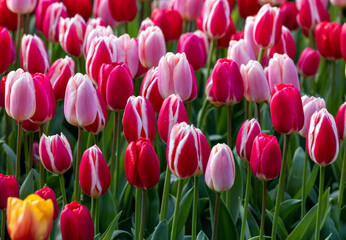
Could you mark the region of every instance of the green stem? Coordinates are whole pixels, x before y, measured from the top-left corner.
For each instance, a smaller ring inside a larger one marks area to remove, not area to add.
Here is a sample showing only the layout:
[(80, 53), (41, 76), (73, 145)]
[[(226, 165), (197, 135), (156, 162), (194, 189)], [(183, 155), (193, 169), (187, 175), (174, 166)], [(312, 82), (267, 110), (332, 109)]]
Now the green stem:
[(199, 182), (199, 178), (198, 176), (194, 176), (194, 192), (193, 207), (192, 224), (192, 240), (196, 240), (197, 220), (198, 199), (199, 195), (198, 190)]
[(98, 215), (98, 207), (99, 203), (98, 198), (91, 198), (91, 205), (92, 219), (94, 223), (95, 235), (99, 234), (98, 233), (99, 218)]
[[(39, 167), (40, 176), (40, 180), (39, 182), (40, 188), (44, 188), (43, 187), (45, 183), (45, 172), (44, 167), (42, 163), (42, 160)], [(43, 134), (43, 129), (44, 125), (42, 124), (40, 124), (39, 127), (39, 138), (40, 140)]]
[(33, 133), (29, 133), (29, 153), (27, 161), (27, 173), (28, 175), (32, 168), (33, 156), (33, 147), (34, 135)]
[(18, 14), (17, 21), (16, 39), (15, 46), (16, 44), (17, 61), (16, 59), (17, 64), (16, 64), (19, 68), (20, 64), (20, 55), (21, 39), (21, 16), (22, 15)]
[(331, 93), (329, 99), (329, 106), (331, 106), (327, 109), (334, 109), (335, 104), (334, 101), (334, 97), (335, 79), (336, 65), (336, 61), (332, 60), (331, 63), (331, 75), (332, 73), (331, 82)]
[(251, 172), (249, 163), (246, 163), (247, 169), (247, 173), (246, 190), (245, 197), (244, 208), (244, 212), (242, 222), (241, 231), (240, 240), (244, 240), (245, 230), (247, 216), (248, 206), (250, 192), (251, 182)]
[(124, 32), (125, 34), (128, 33), (128, 22), (124, 22)]
[(215, 40), (212, 39), (210, 42), (209, 52), (207, 66), (207, 73), (206, 80), (208, 79), (210, 75), (211, 65), (213, 52), (214, 48), (214, 44)]
[(2, 214), (1, 230), (1, 240), (5, 239), (5, 231), (6, 227), (5, 229), (6, 223), (6, 210), (1, 210)]
[(180, 205), (181, 196), (183, 185), (183, 181), (182, 179), (178, 179), (178, 185), (176, 201), (175, 206), (174, 214), (173, 218), (173, 222), (171, 234), (171, 240), (175, 240), (178, 233), (177, 232), (178, 217), (178, 213)]
[(162, 200), (161, 210), (160, 215), (160, 221), (167, 218), (167, 214), (168, 202), (169, 197), (170, 183), (171, 173), (167, 164), (166, 171), (164, 185)]
[(139, 240), (142, 240), (144, 235), (145, 223), (146, 204), (147, 192), (146, 190), (142, 190), (142, 197), (141, 216), (140, 229), (140, 233)]
[(245, 120), (249, 119), (249, 103), (246, 99), (245, 102)]
[(314, 29), (313, 29), (309, 31), (309, 47), (314, 49), (316, 48), (315, 41), (314, 33)]
[(8, 140), (9, 132), (10, 124), (9, 120), (10, 121), (9, 117), (6, 112), (4, 112), (5, 118), (5, 143), (8, 144)]
[(119, 112), (114, 112), (113, 127), (112, 146), (111, 157), (110, 172), (112, 177), (113, 175), (113, 179), (111, 180), (111, 184), (110, 189), (113, 194), (113, 196), (115, 196), (116, 188), (115, 190), (116, 176), (114, 175), (115, 169), (116, 162), (115, 164), (116, 156), (117, 137), (118, 125), (118, 118)]
[(136, 192), (135, 205), (135, 239), (137, 240), (139, 239), (140, 227), (140, 189), (136, 188)]
[(320, 234), (320, 229), (322, 228), (321, 223), (321, 216), (322, 204), (322, 200), (324, 184), (325, 166), (320, 166), (320, 176), (319, 189), (318, 206), (316, 222), (315, 233), (315, 240), (319, 240)]
[(16, 169), (15, 176), (18, 182), (19, 182), (20, 172), (20, 162), (21, 146), (22, 129), (22, 122), (18, 122), (18, 126), (17, 139), (17, 145), (16, 154), (17, 152), (16, 159)]
[(83, 128), (79, 127), (78, 130), (78, 134), (77, 151), (76, 163), (75, 176), (74, 190), (75, 196), (75, 201), (80, 202), (80, 195), (79, 178), (79, 170), (81, 158), (82, 146)]
[(339, 22), (342, 26), (343, 23), (343, 9), (344, 8), (340, 7), (338, 12)]
[(304, 165), (302, 185), (302, 198), (301, 213), (301, 217), (302, 219), (305, 215), (305, 207), (306, 191), (306, 177), (307, 173), (308, 159), (308, 153), (306, 149), (305, 154)]
[(256, 103), (257, 117), (258, 122), (261, 127), (261, 111), (260, 106), (261, 108), (260, 103)]
[(259, 55), (257, 60), (260, 64), (264, 56), (265, 50), (265, 48), (260, 48), (260, 50)]
[(346, 171), (346, 142), (344, 142), (344, 154), (343, 158), (342, 169), (340, 181), (340, 187), (339, 192), (338, 203), (339, 219), (340, 217), (342, 204), (343, 202), (343, 195), (345, 179)]
[(79, 72), (82, 73), (83, 73), (83, 58), (82, 57), (78, 57), (77, 59)]
[(94, 137), (93, 138), (93, 134), (89, 132), (88, 134), (87, 147), (88, 148), (92, 146)]
[(301, 91), (303, 91), (304, 87), (305, 79), (306, 81), (306, 76), (305, 75), (301, 75), (300, 90)]
[(253, 117), (253, 102), (249, 102), (249, 106), (248, 119), (252, 119)]
[(207, 98), (205, 98), (203, 104), (201, 111), (201, 115), (200, 113), (197, 123), (197, 128), (201, 129), (202, 128), (207, 114), (207, 110), (208, 108), (209, 102)]
[[(227, 120), (228, 118), (227, 125), (227, 142), (228, 146), (232, 149), (231, 143), (232, 141), (232, 137), (231, 133), (232, 129), (232, 118), (231, 105), (229, 106), (227, 106)], [(231, 207), (231, 189), (229, 189), (226, 193), (226, 205), (229, 210)]]
[(59, 178), (61, 190), (62, 195), (63, 199), (63, 205), (64, 207), (67, 203), (67, 199), (65, 190), (65, 186), (63, 174), (59, 174)]
[(272, 240), (275, 240), (276, 238), (277, 225), (278, 221), (280, 206), (282, 199), (285, 187), (286, 164), (287, 158), (287, 154), (288, 150), (289, 142), (290, 135), (286, 134), (284, 136), (284, 141), (283, 160), (280, 175), (279, 180), (279, 184), (277, 194), (275, 207), (274, 218), (272, 228)]
[(218, 192), (216, 193), (215, 206), (214, 216), (213, 227), (212, 240), (216, 240), (217, 233), (218, 219), (219, 213), (220, 197), (220, 193)]
[(262, 210), (261, 219), (260, 234), (260, 238), (258, 239), (263, 240), (264, 229), (265, 219), (266, 200), (267, 185), (267, 181), (263, 181), (263, 185), (262, 200)]

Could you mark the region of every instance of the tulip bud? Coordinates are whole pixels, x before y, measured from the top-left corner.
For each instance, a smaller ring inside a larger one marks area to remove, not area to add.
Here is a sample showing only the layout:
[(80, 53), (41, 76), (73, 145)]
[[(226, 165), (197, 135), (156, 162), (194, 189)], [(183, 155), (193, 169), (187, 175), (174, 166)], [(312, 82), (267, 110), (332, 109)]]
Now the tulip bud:
[[(38, 131), (39, 131), (39, 125), (29, 120), (24, 120), (22, 123), (22, 130), (26, 131), (27, 132), (34, 133)], [(18, 126), (18, 121), (17, 124)]]
[(60, 100), (64, 99), (65, 95), (66, 87), (69, 80), (75, 73), (75, 64), (72, 58), (68, 56), (64, 57), (66, 58), (61, 58), (56, 60), (52, 65), (48, 71), (47, 74), (48, 80), (49, 78), (54, 92), (55, 98), (56, 100)]
[(138, 39), (138, 44), (139, 58), (141, 63), (144, 67), (149, 68), (153, 66), (157, 66), (162, 56), (164, 56), (166, 52), (165, 39), (163, 34), (160, 28), (156, 26), (152, 26), (154, 27), (149, 27), (144, 30), (145, 31), (140, 32)]
[(196, 98), (197, 94), (197, 83), (194, 71), (192, 67), (189, 63), (186, 57), (185, 53), (180, 53), (174, 54), (170, 52), (161, 58), (158, 67), (158, 87), (161, 97), (165, 99), (172, 94), (178, 94), (183, 101), (191, 101)]
[(338, 131), (334, 117), (324, 108), (317, 112), (312, 115), (308, 126), (306, 144), (306, 148), (310, 157), (313, 161), (321, 166), (326, 166), (334, 162), (338, 156), (339, 148), (339, 140)]
[(29, 239), (33, 240), (48, 239), (51, 232), (53, 220), (54, 208), (53, 204), (51, 199), (45, 200), (39, 196), (34, 194), (30, 194), (25, 200), (21, 200), (17, 198), (13, 197), (8, 198), (7, 207), (7, 225), (8, 231), (10, 238), (14, 240), (21, 239)]
[(36, 191), (35, 194), (39, 196), (43, 199), (46, 200), (50, 199), (51, 200), (53, 204), (54, 210), (53, 220), (56, 220), (59, 216), (59, 208), (57, 202), (56, 196), (53, 190), (47, 186), (41, 189)]
[(250, 120), (246, 120), (241, 127), (238, 133), (236, 141), (236, 148), (237, 152), (241, 159), (245, 161), (250, 162), (251, 152), (254, 140), (257, 135), (261, 133), (261, 129), (260, 125), (257, 120), (254, 118)]
[(74, 77), (71, 77), (67, 85), (65, 94), (64, 107), (64, 112), (66, 120), (72, 125), (80, 127), (84, 127), (89, 125), (93, 123), (97, 115), (96, 91), (87, 75), (82, 75), (81, 73), (77, 73)]
[(93, 14), (95, 18), (101, 18), (105, 23), (113, 28), (117, 26), (119, 24), (113, 17), (110, 10), (108, 0), (96, 0), (95, 2), (94, 0), (93, 10)]
[(281, 133), (286, 134), (291, 134), (297, 132), (303, 128), (304, 122), (304, 114), (302, 102), (300, 95), (299, 90), (289, 83), (288, 85), (282, 84), (276, 84), (272, 92), (270, 104), (270, 109), (272, 121), (275, 130)]
[(282, 15), (283, 21), (283, 25), (287, 27), (291, 31), (296, 29), (298, 28), (298, 24), (297, 20), (298, 10), (296, 6), (295, 2), (283, 2), (280, 6), (280, 11)]
[(58, 3), (58, 2), (52, 4), (48, 6), (45, 12), (42, 24), (42, 29), (43, 33), (48, 40), (49, 41), (54, 43), (59, 41), (59, 26), (60, 18), (67, 18), (67, 10), (63, 3)]
[(7, 29), (0, 26), (0, 52), (2, 53), (2, 57), (0, 63), (0, 74), (1, 74), (7, 71), (10, 65), (15, 62), (16, 58), (16, 52), (15, 48), (14, 43)]
[[(92, 26), (88, 25), (86, 31), (83, 44), (83, 53), (86, 58), (88, 56), (88, 52), (91, 46), (92, 41), (97, 38), (100, 37), (109, 37), (113, 35), (113, 31), (111, 27), (110, 26), (106, 27), (102, 26), (96, 26), (94, 29)], [(94, 51), (94, 48), (91, 50)]]
[(107, 106), (105, 102), (100, 93), (99, 89), (97, 89), (96, 92), (97, 97), (96, 98), (96, 102), (97, 112), (96, 117), (94, 121), (91, 125), (85, 126), (84, 129), (89, 132), (94, 134), (95, 135), (99, 133), (104, 129), (107, 124), (108, 120), (108, 115)]
[(107, 105), (108, 109), (115, 111), (123, 110), (126, 104), (129, 97), (133, 95), (134, 89), (130, 71), (127, 66), (123, 63), (120, 64), (116, 63), (110, 64), (103, 64), (100, 69), (99, 80), (99, 87), (101, 94)]
[(274, 53), (282, 54), (286, 54), (292, 59), (294, 59), (296, 54), (296, 45), (293, 37), (290, 31), (284, 26), (282, 27), (282, 31), (280, 39), (278, 43), (270, 49), (270, 51), (269, 55), (271, 58), (273, 57)]
[(4, 175), (0, 173), (0, 187), (1, 191), (0, 200), (0, 210), (3, 210), (7, 208), (7, 204), (9, 196), (10, 197), (14, 197), (19, 198), (19, 186), (17, 181), (15, 177), (14, 176)]
[(203, 134), (201, 130), (197, 129), (193, 126), (188, 125), (186, 122), (182, 122), (174, 125), (171, 130), (168, 138), (166, 155), (167, 159), (167, 163), (171, 172), (176, 176), (183, 179), (190, 177), (194, 175), (198, 176), (204, 173), (206, 169), (210, 152), (209, 144), (206, 138)]
[(245, 25), (244, 29), (243, 38), (252, 49), (253, 53), (254, 53), (255, 57), (258, 57), (260, 50), (260, 46), (255, 42), (254, 37), (254, 27), (256, 19), (255, 17), (250, 16), (246, 18)]
[(250, 61), (252, 60), (256, 60), (254, 53), (249, 43), (243, 39), (241, 39), (238, 41), (231, 40), (229, 43), (229, 46), (227, 55), (227, 59), (232, 60), (237, 63), (238, 66), (245, 65)]
[(34, 83), (32, 77), (29, 73), (25, 72), (21, 69), (10, 72), (7, 77), (5, 85), (5, 108), (8, 115), (18, 121), (21, 122), (28, 119), (34, 115), (36, 109), (36, 105), (35, 90)]
[(340, 107), (337, 113), (336, 118), (336, 123), (338, 131), (339, 137), (342, 140), (346, 142), (346, 102), (344, 102)]
[(92, 4), (90, 0), (62, 0), (62, 1), (66, 7), (68, 12), (68, 16), (71, 18), (78, 14), (79, 15), (83, 17), (85, 21), (87, 21), (91, 15), (92, 11)]
[(212, 104), (216, 106), (227, 105), (232, 105), (236, 103), (240, 102), (244, 95), (244, 87), (242, 77), (237, 64), (234, 61), (226, 59), (219, 59), (215, 64), (213, 71), (206, 84), (205, 91), (208, 99)]
[(305, 138), (306, 138), (308, 125), (311, 117), (313, 113), (320, 111), (321, 109), (326, 107), (326, 105), (324, 99), (320, 98), (310, 97), (310, 98), (305, 95), (301, 98), (302, 101), (304, 113), (304, 124), (302, 128), (299, 132), (299, 134)]
[(319, 23), (323, 21), (329, 21), (329, 13), (326, 6), (323, 4), (323, 0), (301, 0), (301, 4), (300, 2), (299, 6), (297, 1), (297, 7), (299, 11), (297, 18), (298, 24), (304, 29), (309, 31), (310, 30), (314, 30), (315, 26)]
[(216, 144), (212, 149), (210, 154), (208, 163), (205, 175), (205, 181), (209, 188), (218, 192), (228, 191), (233, 185), (235, 178), (235, 165), (233, 155), (231, 149), (225, 144)]
[(343, 59), (346, 61), (346, 23), (344, 23), (342, 27), (342, 28), (340, 36), (340, 46)]
[(61, 46), (64, 50), (65, 51), (73, 56), (78, 57), (82, 56), (82, 47), (84, 39), (84, 37), (86, 29), (86, 24), (83, 18), (78, 14), (71, 18), (64, 18), (66, 19), (61, 18), (59, 24), (59, 41)]
[(299, 73), (308, 77), (314, 76), (317, 72), (319, 67), (320, 59), (320, 53), (317, 51), (311, 48), (307, 48), (303, 50), (298, 60), (297, 66)]
[(138, 45), (137, 41), (133, 38), (131, 38), (128, 34), (124, 34), (117, 39), (117, 62), (124, 62), (128, 67), (131, 73), (132, 79), (136, 74), (138, 69), (139, 63), (138, 49)]
[(28, 14), (32, 12), (35, 8), (37, 1), (38, 0), (6, 0), (7, 5), (9, 9), (10, 10), (15, 13), (20, 14)]
[(259, 62), (250, 60), (246, 66), (245, 65), (241, 65), (240, 71), (241, 73), (244, 85), (245, 94), (245, 98), (250, 102), (260, 102), (267, 101), (269, 102), (271, 94), (270, 95), (270, 90), (267, 79), (261, 64)]
[(140, 27), (138, 34), (138, 37), (140, 33), (146, 29), (151, 26), (155, 26), (154, 22), (148, 17), (142, 21)]
[(170, 4), (172, 8), (173, 9), (179, 12), (182, 17), (184, 21), (193, 21), (195, 20), (200, 16), (203, 5), (203, 1), (201, 0), (171, 0)]
[(71, 168), (73, 161), (72, 151), (68, 140), (62, 132), (61, 135), (47, 136), (43, 134), (40, 140), (39, 147), (39, 153), (43, 166), (49, 171), (53, 173), (60, 174), (64, 173)]
[(257, 14), (257, 13), (261, 7), (258, 0), (237, 0), (238, 9), (241, 16), (245, 19), (249, 16), (253, 16)]
[(159, 134), (161, 138), (164, 143), (167, 143), (168, 137), (171, 130), (174, 125), (178, 123), (184, 122), (189, 123), (187, 112), (185, 107), (181, 98), (177, 95), (172, 94), (172, 95), (165, 99), (160, 110), (158, 120), (158, 128)]
[(130, 143), (126, 149), (124, 161), (125, 161), (125, 174), (127, 179), (131, 185), (137, 188), (144, 189), (150, 189), (157, 185), (159, 181), (160, 177), (160, 167), (159, 160), (156, 154), (153, 146), (150, 140), (146, 138), (139, 138), (139, 139)]
[(39, 72), (37, 73), (43, 73), (45, 74), (49, 68), (50, 63), (49, 62), (49, 57), (47, 51), (43, 42), (37, 35), (26, 35), (26, 34), (22, 37), (21, 46), (21, 50), (20, 55), (21, 59), (21, 65), (24, 70), (29, 72), (32, 74)]
[(135, 0), (129, 0), (125, 1), (121, 0), (109, 0), (109, 7), (112, 15), (115, 20), (121, 22), (130, 22), (134, 20), (137, 14), (137, 1)]
[(94, 240), (94, 225), (88, 208), (82, 205), (75, 201), (72, 202), (72, 203), (65, 205), (61, 213), (60, 220), (61, 235), (63, 240), (73, 239), (88, 240)]
[(85, 194), (92, 198), (96, 198), (100, 197), (106, 193), (110, 185), (111, 178), (110, 173), (108, 166), (100, 149), (95, 145), (85, 151), (82, 157), (80, 165), (79, 177), (79, 181), (82, 189)]
[(340, 40), (341, 30), (342, 28), (340, 24), (336, 22), (321, 22), (316, 26), (315, 31), (315, 37), (317, 48), (323, 57), (324, 57), (331, 60), (336, 60), (341, 58), (342, 57), (341, 52)]
[(181, 17), (179, 13), (175, 10), (171, 9), (155, 9), (152, 11), (151, 18), (152, 20), (156, 26), (160, 27), (164, 35), (166, 43), (167, 42), (172, 41), (178, 39), (182, 31), (182, 26), (183, 22)]
[(274, 136), (261, 133), (257, 135), (253, 142), (251, 153), (250, 166), (252, 173), (258, 178), (265, 181), (271, 180), (277, 178), (280, 174), (282, 162), (281, 151), (277, 140), (275, 136)]
[(0, 0), (0, 26), (5, 27), (10, 30), (12, 31), (16, 31), (17, 30), (18, 14), (15, 13), (10, 10), (9, 10), (7, 5), (6, 0)]
[(41, 32), (43, 31), (43, 25), (45, 13), (47, 9), (50, 5), (54, 3), (58, 3), (60, 1), (58, 0), (39, 0), (36, 7), (35, 12), (35, 25), (37, 30)]

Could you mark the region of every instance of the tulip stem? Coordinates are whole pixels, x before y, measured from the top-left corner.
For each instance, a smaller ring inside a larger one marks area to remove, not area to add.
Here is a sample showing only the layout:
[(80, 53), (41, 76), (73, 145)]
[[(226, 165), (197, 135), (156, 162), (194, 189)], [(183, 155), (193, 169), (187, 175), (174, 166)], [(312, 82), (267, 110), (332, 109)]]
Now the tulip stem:
[(98, 208), (99, 203), (98, 198), (92, 198), (91, 201), (91, 209), (92, 219), (94, 223), (95, 235), (97, 235), (99, 231), (99, 226), (98, 228), (99, 223)]
[(8, 144), (9, 128), (10, 128), (9, 124), (10, 126), (9, 121), (9, 117), (7, 113), (6, 114), (6, 110), (4, 113), (5, 117), (5, 143)]
[(316, 222), (315, 233), (315, 240), (319, 240), (320, 234), (320, 230), (322, 226), (320, 225), (321, 221), (321, 216), (322, 200), (324, 184), (325, 166), (320, 166), (320, 175), (319, 190), (318, 205)]
[(182, 191), (183, 183), (182, 179), (178, 179), (178, 184), (176, 200), (174, 214), (173, 219), (173, 223), (171, 233), (171, 240), (175, 240), (178, 233), (177, 232), (178, 216), (178, 212), (180, 205), (181, 195)]
[(308, 153), (306, 149), (305, 154), (304, 165), (302, 185), (302, 198), (301, 213), (301, 217), (302, 219), (305, 215), (305, 207), (306, 191), (306, 177), (307, 173), (308, 159)]
[[(232, 139), (231, 130), (232, 132), (232, 112), (231, 105), (227, 106), (227, 120), (228, 118), (227, 125), (227, 133), (228, 131), (227, 138), (227, 143), (230, 148), (231, 149), (232, 149), (231, 145)], [(231, 189), (229, 189), (226, 193), (226, 205), (229, 210), (230, 210), (231, 206)]]
[(201, 129), (203, 126), (205, 118), (206, 118), (208, 106), (209, 104), (209, 102), (207, 98), (205, 98), (203, 104), (200, 115), (199, 116), (197, 123), (197, 128)]
[(142, 190), (142, 199), (141, 214), (140, 231), (139, 240), (143, 240), (145, 226), (145, 222), (146, 204), (147, 192), (146, 190)]
[(64, 207), (67, 203), (67, 199), (65, 190), (65, 186), (63, 174), (59, 174), (59, 178), (61, 190), (62, 195), (63, 199), (63, 205)]
[(199, 182), (199, 178), (198, 176), (194, 176), (194, 192), (193, 207), (192, 224), (192, 240), (196, 240), (196, 236), (197, 222), (197, 210), (199, 193), (198, 192)]
[(305, 75), (301, 75), (300, 89), (302, 92), (304, 88), (305, 79), (306, 81), (306, 76)]
[[(335, 105), (334, 100), (334, 96), (335, 80), (336, 65), (336, 61), (333, 60), (329, 63), (331, 63), (331, 76), (332, 74), (331, 81), (331, 93), (329, 99), (329, 105), (328, 109), (335, 109), (334, 108)], [(333, 112), (331, 110), (329, 111)]]
[(343, 22), (343, 9), (344, 8), (340, 7), (338, 12), (339, 18), (339, 22), (342, 26)]
[(5, 238), (5, 234), (6, 218), (6, 210), (1, 210), (2, 214), (1, 229), (1, 240), (4, 240)]
[(339, 192), (338, 203), (339, 219), (340, 217), (342, 204), (343, 202), (343, 195), (345, 179), (346, 171), (346, 142), (344, 142), (344, 153), (342, 166), (342, 170), (341, 175), (339, 187), (340, 186)]
[(167, 211), (169, 195), (170, 183), (171, 173), (167, 164), (166, 170), (164, 186), (162, 200), (161, 210), (160, 217), (160, 221), (167, 218)]
[(140, 189), (136, 188), (136, 192), (135, 205), (135, 239), (137, 240), (139, 239), (140, 227)]
[(35, 134), (31, 133), (29, 135), (29, 154), (27, 164), (27, 173), (28, 175), (31, 170), (32, 168), (33, 156), (33, 147), (34, 135)]
[(260, 50), (259, 55), (257, 60), (261, 65), (262, 60), (264, 56), (265, 50), (265, 48), (260, 48)]
[(18, 126), (17, 139), (17, 145), (16, 154), (17, 152), (16, 159), (16, 169), (15, 176), (18, 182), (19, 182), (20, 172), (20, 162), (21, 146), (22, 129), (22, 122), (18, 122)]
[(279, 184), (277, 192), (277, 196), (276, 199), (274, 216), (272, 228), (272, 240), (275, 240), (276, 238), (277, 225), (278, 221), (280, 206), (282, 200), (285, 187), (286, 164), (290, 135), (289, 134), (285, 134), (284, 137), (284, 141), (283, 158), (281, 170), (279, 180)]
[(17, 19), (17, 23), (16, 40), (15, 45), (16, 45), (17, 63), (18, 68), (20, 65), (20, 50), (21, 40), (20, 42), (21, 38), (21, 16), (19, 13)]
[(247, 175), (246, 190), (245, 197), (244, 208), (244, 212), (242, 222), (240, 240), (244, 240), (245, 230), (247, 216), (248, 206), (250, 190), (251, 178), (251, 172), (249, 163), (246, 163), (247, 169)]
[(210, 42), (209, 52), (207, 66), (207, 73), (206, 80), (208, 79), (210, 75), (211, 65), (213, 52), (214, 48), (214, 44), (215, 40), (212, 39)]
[[(43, 188), (45, 181), (45, 174), (44, 167), (42, 163), (42, 161), (41, 161), (39, 169), (40, 175), (40, 180), (39, 182), (40, 188)], [(43, 134), (43, 128), (44, 126), (45, 125), (41, 124), (39, 126), (39, 136), (40, 140)]]
[(113, 196), (116, 196), (116, 188), (117, 176), (113, 173), (115, 172), (116, 158), (116, 151), (117, 141), (118, 123), (118, 118), (119, 112), (114, 112), (113, 127), (113, 135), (112, 144), (111, 161), (110, 170), (111, 176), (114, 176), (112, 180), (111, 181), (111, 188), (110, 186), (111, 191), (113, 194)]
[(309, 47), (314, 49), (316, 48), (315, 41), (314, 33), (314, 29), (313, 29), (309, 31)]
[(264, 229), (265, 219), (266, 202), (267, 183), (267, 181), (263, 181), (263, 185), (262, 200), (262, 207), (261, 222), (260, 231), (260, 235), (259, 239), (262, 240), (263, 240)]
[(249, 120), (253, 118), (253, 102), (249, 102), (249, 109), (248, 118)]
[(258, 122), (261, 127), (261, 108), (260, 103), (256, 103), (257, 117)]
[(216, 240), (217, 232), (218, 220), (219, 212), (220, 198), (220, 194), (218, 191), (216, 194), (215, 205), (214, 218), (213, 227), (212, 240)]
[(75, 200), (78, 202), (80, 202), (80, 195), (79, 178), (79, 170), (81, 158), (82, 142), (83, 132), (83, 128), (79, 127), (78, 128), (78, 134), (77, 151), (76, 163), (75, 176), (74, 190), (75, 196)]

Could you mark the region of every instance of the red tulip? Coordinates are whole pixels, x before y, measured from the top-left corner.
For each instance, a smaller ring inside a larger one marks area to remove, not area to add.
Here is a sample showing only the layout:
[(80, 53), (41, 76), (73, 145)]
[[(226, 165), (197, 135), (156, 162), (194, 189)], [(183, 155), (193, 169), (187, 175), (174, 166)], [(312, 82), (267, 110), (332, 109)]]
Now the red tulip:
[(256, 15), (259, 10), (261, 7), (258, 0), (237, 0), (238, 9), (240, 14), (244, 19), (248, 17), (248, 16), (252, 16)]
[(231, 39), (231, 37), (236, 31), (233, 21), (230, 15), (230, 24), (229, 24), (227, 29), (225, 35), (222, 37), (217, 41), (218, 47), (223, 48), (227, 48)]
[(291, 31), (296, 29), (298, 28), (298, 24), (297, 20), (298, 10), (296, 6), (295, 2), (285, 2), (280, 5), (280, 9), (283, 19), (283, 25), (287, 27)]
[(298, 60), (297, 67), (299, 73), (309, 77), (312, 76), (314, 76), (317, 72), (319, 67), (320, 59), (320, 53), (317, 51), (311, 48), (307, 48), (303, 50)]
[(121, 22), (130, 22), (134, 20), (137, 14), (137, 1), (135, 0), (129, 0), (125, 1), (121, 0), (109, 0), (109, 6), (112, 15), (115, 20)]
[(10, 65), (15, 62), (16, 58), (16, 52), (15, 48), (14, 43), (7, 29), (0, 26), (0, 52), (2, 53), (2, 57), (0, 63), (0, 74), (1, 74), (7, 71)]
[(297, 20), (299, 24), (303, 29), (310, 30), (314, 30), (315, 26), (319, 23), (323, 21), (329, 21), (329, 13), (326, 7), (323, 3), (323, 0), (301, 0), (301, 3), (299, 7), (298, 5), (299, 12), (297, 18)]
[(43, 188), (36, 191), (35, 194), (39, 196), (45, 200), (51, 199), (54, 207), (54, 211), (53, 220), (56, 220), (59, 216), (59, 208), (57, 202), (56, 196), (53, 190), (47, 186)]
[[(39, 125), (29, 120), (24, 120), (22, 123), (22, 129), (27, 132), (34, 133), (39, 131)], [(16, 122), (18, 126), (18, 121), (16, 121)]]
[(18, 15), (10, 10), (8, 9), (7, 5), (6, 0), (0, 0), (0, 26), (6, 27), (7, 28), (12, 31), (16, 31), (17, 29)]
[(341, 30), (342, 28), (340, 24), (336, 22), (321, 22), (316, 26), (315, 33), (315, 37), (317, 48), (323, 57), (328, 58), (326, 59), (336, 60), (342, 58), (340, 40)]
[(336, 118), (336, 123), (340, 139), (346, 142), (346, 102), (344, 102), (340, 107), (337, 113)]
[(92, 4), (90, 0), (62, 0), (62, 1), (66, 7), (68, 12), (68, 16), (71, 18), (78, 14), (82, 16), (83, 17), (85, 21), (87, 21), (91, 15), (92, 11)]
[(346, 23), (344, 23), (342, 27), (342, 28), (340, 36), (340, 44), (342, 56), (345, 61), (346, 61)]
[(182, 26), (183, 22), (181, 17), (179, 13), (175, 10), (171, 9), (157, 9), (157, 8), (152, 11), (151, 18), (155, 25), (159, 27), (160, 27), (163, 32), (165, 39), (166, 42), (172, 41), (178, 39), (180, 35), (182, 30)]
[(3, 210), (7, 208), (7, 201), (9, 197), (14, 197), (19, 198), (19, 186), (17, 181), (15, 177), (13, 176), (5, 175), (0, 173), (0, 187), (1, 191), (0, 200), (0, 209)]

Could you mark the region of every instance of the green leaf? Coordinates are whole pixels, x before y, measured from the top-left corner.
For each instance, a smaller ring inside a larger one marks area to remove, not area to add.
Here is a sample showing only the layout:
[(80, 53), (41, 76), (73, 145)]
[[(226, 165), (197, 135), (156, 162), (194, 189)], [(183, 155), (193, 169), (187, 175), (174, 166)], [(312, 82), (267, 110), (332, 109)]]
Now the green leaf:
[[(315, 184), (318, 173), (319, 167), (317, 164), (315, 164), (311, 172), (311, 173), (308, 178), (306, 185), (306, 196), (309, 196), (310, 193), (313, 188), (314, 184)], [(301, 199), (302, 189), (300, 189), (294, 197), (296, 199)]]
[[(302, 185), (303, 176), (304, 164), (305, 154), (304, 150), (300, 147), (295, 151), (294, 156), (292, 161), (292, 165), (291, 167), (288, 175), (287, 186), (287, 192), (292, 196), (294, 196), (300, 189)], [(309, 176), (309, 172), (308, 171), (307, 176)]]
[(21, 187), (20, 188), (20, 198), (23, 199), (24, 199), (29, 195), (33, 193), (34, 193), (35, 186), (34, 185), (34, 169), (32, 169), (27, 176), (24, 181)]
[(195, 239), (200, 240), (210, 240), (208, 238), (202, 230), (201, 230), (197, 236), (197, 238)]
[[(279, 215), (278, 221), (277, 232), (278, 236), (279, 234), (280, 239), (286, 239), (288, 235), (288, 233), (282, 220)], [(273, 221), (273, 216), (271, 212), (267, 210), (266, 209), (266, 214), (269, 218), (272, 223)]]
[(238, 219), (239, 215), (240, 207), (242, 203), (241, 202), (241, 201), (243, 197), (242, 178), (241, 173), (240, 175), (240, 170), (239, 166), (238, 161), (234, 161), (235, 163), (235, 173), (236, 171), (234, 183), (231, 189), (230, 190), (230, 196), (231, 206), (230, 211), (233, 222), (236, 223)]
[(2, 147), (7, 156), (7, 165), (6, 163), (7, 173), (9, 175), (14, 175), (16, 164), (16, 155), (12, 149), (5, 143), (3, 143)]
[(282, 221), (286, 222), (285, 221), (290, 215), (295, 213), (301, 206), (301, 200), (295, 199), (290, 199), (285, 201), (280, 204), (280, 210), (279, 214), (282, 220)]
[(107, 228), (114, 218), (115, 216), (116, 211), (115, 202), (111, 193), (109, 189), (100, 199), (99, 208), (99, 217), (103, 220), (101, 221), (100, 222), (100, 231), (101, 233), (105, 232)]
[(152, 236), (151, 240), (168, 240), (168, 225), (166, 220), (165, 219), (161, 221), (160, 221), (156, 228), (155, 229)]
[(100, 239), (101, 240), (107, 240), (112, 239), (113, 231), (114, 231), (118, 221), (122, 213), (122, 211), (120, 211), (114, 218), (110, 225), (109, 225), (107, 229)]

